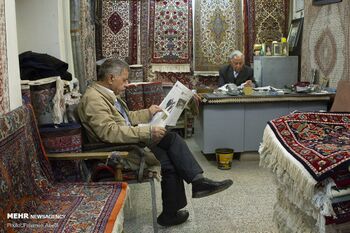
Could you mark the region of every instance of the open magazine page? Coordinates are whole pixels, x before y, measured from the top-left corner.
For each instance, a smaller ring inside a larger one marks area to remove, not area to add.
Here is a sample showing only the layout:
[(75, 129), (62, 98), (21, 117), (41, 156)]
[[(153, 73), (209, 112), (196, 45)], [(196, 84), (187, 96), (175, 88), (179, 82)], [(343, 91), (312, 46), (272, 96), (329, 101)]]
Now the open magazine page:
[(159, 126), (175, 126), (182, 112), (193, 95), (192, 91), (182, 84), (181, 82), (177, 81), (159, 106), (164, 110), (155, 114), (149, 124)]
[(182, 82), (177, 81), (166, 97), (164, 99), (160, 105), (160, 107), (166, 112), (170, 114), (165, 118), (165, 125), (174, 126), (175, 126), (181, 114), (189, 101), (192, 97), (193, 96), (193, 92), (181, 83)]
[(154, 115), (152, 119), (149, 123), (149, 124), (157, 126), (165, 127), (166, 125), (165, 119), (166, 120), (168, 118), (169, 114), (166, 110), (161, 111), (163, 112), (159, 112)]

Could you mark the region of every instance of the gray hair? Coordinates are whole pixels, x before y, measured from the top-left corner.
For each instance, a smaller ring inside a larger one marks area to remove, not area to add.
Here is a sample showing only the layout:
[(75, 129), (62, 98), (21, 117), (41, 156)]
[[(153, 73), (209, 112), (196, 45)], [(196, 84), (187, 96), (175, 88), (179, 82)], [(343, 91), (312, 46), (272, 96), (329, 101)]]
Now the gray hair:
[(110, 75), (120, 75), (126, 68), (129, 72), (129, 65), (124, 61), (117, 58), (108, 58), (102, 63), (98, 71), (97, 78), (99, 81), (103, 80)]
[(230, 54), (228, 58), (231, 60), (236, 57), (240, 57), (244, 58), (244, 56), (242, 52), (238, 50), (233, 51), (231, 54)]

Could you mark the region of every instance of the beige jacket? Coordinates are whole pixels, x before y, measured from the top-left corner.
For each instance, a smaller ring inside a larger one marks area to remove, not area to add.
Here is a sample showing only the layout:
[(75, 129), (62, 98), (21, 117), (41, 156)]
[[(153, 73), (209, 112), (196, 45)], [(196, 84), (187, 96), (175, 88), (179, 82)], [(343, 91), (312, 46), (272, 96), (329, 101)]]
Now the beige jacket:
[[(137, 111), (129, 111), (124, 101), (120, 99), (120, 97), (115, 95), (111, 92), (106, 91), (103, 87), (95, 83), (87, 89), (79, 104), (78, 109), (79, 117), (88, 134), (88, 138), (90, 142), (126, 143), (134, 143), (141, 142), (149, 144), (151, 139), (151, 131), (150, 126), (143, 126), (141, 127), (135, 125), (149, 122), (152, 117), (148, 109), (145, 109)], [(117, 98), (119, 102), (123, 105), (129, 117), (130, 122), (133, 126), (128, 126), (121, 113), (120, 114), (114, 105)]]
[[(106, 91), (103, 87), (95, 83), (92, 86), (88, 87), (78, 106), (78, 112), (81, 122), (85, 129), (89, 142), (96, 142), (121, 143), (135, 143), (142, 142), (148, 145), (151, 144), (151, 126), (137, 126), (137, 124), (144, 123), (148, 123), (152, 117), (148, 109), (145, 109), (137, 111), (129, 111), (124, 101), (118, 96), (111, 92)], [(123, 105), (127, 113), (132, 126), (128, 126), (121, 113), (116, 108), (114, 104), (116, 99)], [(152, 153), (147, 153), (146, 162), (150, 165), (158, 165), (159, 163)], [(133, 160), (134, 155), (128, 155)]]

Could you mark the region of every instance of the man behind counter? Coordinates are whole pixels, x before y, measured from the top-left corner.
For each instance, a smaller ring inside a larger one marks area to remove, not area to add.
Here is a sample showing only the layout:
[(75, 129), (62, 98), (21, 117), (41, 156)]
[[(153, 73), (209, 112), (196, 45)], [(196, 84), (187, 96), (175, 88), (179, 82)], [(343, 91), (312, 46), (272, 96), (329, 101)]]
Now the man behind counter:
[(224, 85), (228, 83), (233, 83), (237, 85), (238, 86), (242, 85), (243, 86), (250, 86), (254, 87), (256, 84), (256, 82), (254, 78), (253, 69), (249, 67), (244, 64), (244, 57), (243, 53), (238, 50), (234, 50), (230, 55), (229, 58), (230, 64), (226, 65), (223, 66), (219, 71), (219, 87)]

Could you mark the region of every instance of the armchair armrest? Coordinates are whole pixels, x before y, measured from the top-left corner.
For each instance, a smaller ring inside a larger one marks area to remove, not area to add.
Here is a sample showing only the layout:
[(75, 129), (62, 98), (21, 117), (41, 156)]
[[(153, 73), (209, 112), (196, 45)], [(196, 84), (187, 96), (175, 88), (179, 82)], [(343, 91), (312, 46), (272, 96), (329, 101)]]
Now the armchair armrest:
[(82, 150), (85, 152), (90, 152), (109, 151), (115, 151), (113, 150), (122, 151), (130, 151), (137, 148), (143, 148), (147, 145), (145, 145), (141, 143), (125, 143), (121, 144), (115, 143), (108, 143), (99, 142), (95, 143), (84, 143), (82, 147)]
[(138, 180), (140, 183), (143, 179), (143, 174), (145, 167), (145, 153), (144, 149), (146, 145), (142, 143), (128, 143), (116, 144), (99, 142), (97, 143), (85, 143), (83, 146), (83, 151), (89, 152), (114, 151), (129, 151), (127, 152), (134, 150), (140, 158), (140, 161), (138, 173)]
[[(130, 151), (135, 151), (140, 158), (140, 162), (139, 167), (137, 174), (137, 179), (140, 183), (143, 179), (143, 174), (145, 167), (145, 153), (144, 149), (147, 145), (140, 143), (118, 144), (104, 143), (101, 142), (97, 143), (87, 143), (83, 144), (83, 152), (79, 153), (52, 153), (47, 155), (50, 160), (72, 160), (85, 159), (83, 160), (90, 159), (111, 159), (112, 153), (117, 152), (119, 156), (126, 158)], [(117, 170), (115, 172), (117, 180), (122, 180), (121, 172), (122, 166), (116, 165)]]
[[(48, 153), (47, 156), (50, 160), (65, 160), (84, 159), (106, 159), (110, 158), (113, 152), (111, 151), (109, 152), (85, 152), (77, 153), (79, 152), (65, 153)], [(118, 155), (124, 158), (128, 156), (129, 152), (125, 151), (118, 151)]]
[[(99, 159), (110, 159), (115, 151), (111, 151), (107, 152), (85, 152), (77, 153), (79, 152), (63, 153), (48, 153), (47, 156), (50, 160), (78, 160)], [(121, 164), (117, 164), (115, 167), (115, 177), (116, 181), (121, 181), (123, 180), (122, 175), (122, 168), (123, 168)], [(129, 152), (125, 151), (117, 151), (119, 157), (125, 158), (128, 156)]]

